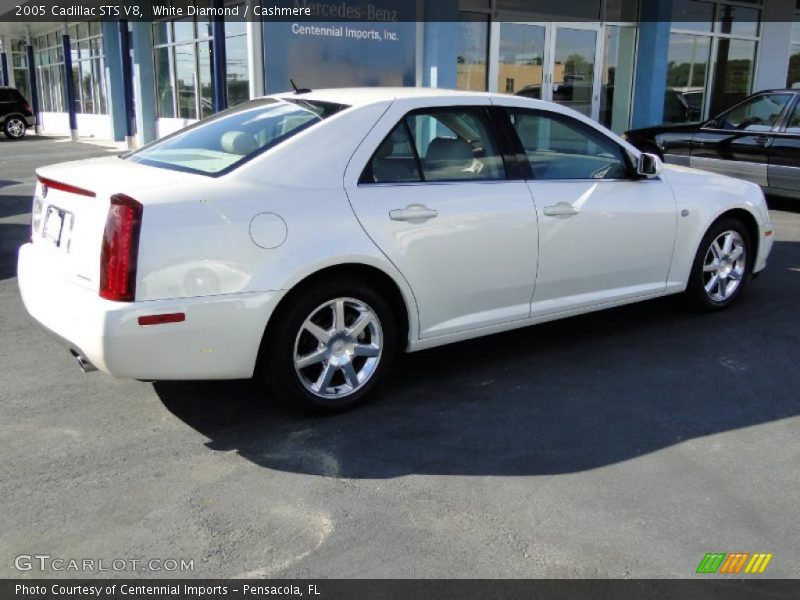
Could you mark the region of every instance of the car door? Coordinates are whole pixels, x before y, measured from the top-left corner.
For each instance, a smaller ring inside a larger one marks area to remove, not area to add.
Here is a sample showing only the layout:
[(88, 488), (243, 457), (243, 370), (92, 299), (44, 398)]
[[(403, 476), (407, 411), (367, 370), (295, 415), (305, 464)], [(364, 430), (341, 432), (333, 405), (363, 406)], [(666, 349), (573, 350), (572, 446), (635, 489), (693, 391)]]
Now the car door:
[(791, 195), (800, 195), (800, 101), (795, 99), (794, 105), (790, 110), (788, 116), (781, 124), (774, 136), (769, 155), (768, 178), (769, 190), (780, 194)]
[(751, 97), (706, 123), (694, 137), (690, 163), (692, 167), (720, 173), (747, 180), (762, 186), (768, 186), (767, 174), (769, 161), (768, 154), (774, 135), (774, 130), (792, 97), (790, 92), (782, 93), (764, 93)]
[(508, 107), (506, 111), (513, 132), (530, 164), (531, 174), (528, 184), (537, 208), (540, 240), (538, 273), (531, 309), (532, 317), (598, 306), (612, 302), (657, 294), (665, 290), (676, 235), (676, 203), (669, 185), (658, 178), (644, 179), (634, 175), (631, 157), (623, 146), (589, 123), (555, 111)]
[(420, 338), (430, 338), (528, 318), (537, 262), (537, 215), (525, 181), (509, 179), (499, 143), (488, 115), (489, 99), (451, 98), (447, 106), (435, 105), (419, 108), (419, 100), (397, 99), (351, 159), (344, 183), (353, 209), (364, 230), (407, 280), (413, 291), (419, 311)]
[(11, 89), (0, 89), (0, 126), (4, 123), (6, 116), (12, 112), (15, 103), (15, 99)]

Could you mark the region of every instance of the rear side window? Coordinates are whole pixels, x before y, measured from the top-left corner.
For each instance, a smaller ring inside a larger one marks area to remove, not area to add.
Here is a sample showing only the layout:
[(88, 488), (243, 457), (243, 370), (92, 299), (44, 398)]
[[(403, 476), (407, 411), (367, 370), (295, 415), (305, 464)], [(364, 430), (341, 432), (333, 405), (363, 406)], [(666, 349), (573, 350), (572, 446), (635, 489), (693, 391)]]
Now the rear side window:
[(367, 165), (360, 179), (360, 183), (390, 183), (492, 180), (505, 179), (506, 175), (501, 153), (496, 142), (484, 109), (477, 107), (452, 107), (416, 111), (406, 116), (383, 141)]
[(0, 89), (0, 102), (8, 102), (12, 101), (16, 99), (13, 94), (11, 90), (5, 89)]
[(229, 171), (256, 156), (344, 109), (344, 105), (303, 100), (280, 100), (268, 98), (244, 103), (143, 148), (127, 156), (128, 160), (157, 167), (207, 175), (218, 175)]

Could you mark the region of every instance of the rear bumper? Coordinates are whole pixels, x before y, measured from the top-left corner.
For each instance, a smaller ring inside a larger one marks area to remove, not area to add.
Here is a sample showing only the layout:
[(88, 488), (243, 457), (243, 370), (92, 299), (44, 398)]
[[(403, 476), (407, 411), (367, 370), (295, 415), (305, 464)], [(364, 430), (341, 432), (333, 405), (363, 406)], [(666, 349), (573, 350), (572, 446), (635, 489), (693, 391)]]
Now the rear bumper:
[[(262, 292), (126, 303), (104, 300), (94, 291), (64, 280), (62, 275), (49, 269), (46, 258), (31, 243), (20, 247), (18, 262), (18, 281), (25, 308), (37, 322), (72, 351), (79, 354), (100, 370), (117, 377), (152, 380), (187, 379), (234, 379), (252, 377), (262, 336), (268, 319), (281, 296), (282, 292)], [(139, 316), (183, 312), (186, 316), (184, 322), (142, 326), (138, 322)]]
[(35, 116), (30, 116), (25, 118), (26, 124), (28, 128), (34, 128), (36, 124), (36, 120)]

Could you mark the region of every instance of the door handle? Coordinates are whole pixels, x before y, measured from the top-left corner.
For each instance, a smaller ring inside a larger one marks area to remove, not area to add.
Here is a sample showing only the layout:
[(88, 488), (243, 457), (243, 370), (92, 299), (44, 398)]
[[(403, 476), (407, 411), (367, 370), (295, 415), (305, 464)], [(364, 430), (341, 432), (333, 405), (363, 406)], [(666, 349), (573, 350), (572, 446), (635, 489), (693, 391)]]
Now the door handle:
[(581, 210), (566, 202), (561, 202), (553, 206), (548, 206), (543, 208), (544, 215), (549, 216), (571, 216), (579, 213)]
[(438, 211), (427, 207), (423, 204), (409, 204), (405, 209), (394, 209), (389, 211), (389, 216), (391, 220), (398, 221), (406, 221), (427, 220), (438, 216)]

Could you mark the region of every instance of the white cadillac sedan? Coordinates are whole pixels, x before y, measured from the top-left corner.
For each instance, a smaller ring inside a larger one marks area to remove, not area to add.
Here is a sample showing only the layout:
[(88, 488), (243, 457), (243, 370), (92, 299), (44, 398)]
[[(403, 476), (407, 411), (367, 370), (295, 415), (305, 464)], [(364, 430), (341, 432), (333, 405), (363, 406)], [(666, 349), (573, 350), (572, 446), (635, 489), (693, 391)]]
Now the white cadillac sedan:
[(20, 248), (18, 270), (21, 294), (29, 314), (67, 346), (85, 370), (99, 369), (115, 376), (148, 380), (264, 378), (274, 395), (301, 407), (333, 412), (359, 404), (384, 380), (398, 351), (415, 351), (613, 306), (681, 292), (703, 310), (728, 307), (766, 264), (774, 236), (763, 194), (757, 185), (686, 168), (668, 167), (587, 118), (559, 105), (512, 96), (412, 88), (371, 88), (310, 91), (274, 95), (245, 103), (129, 154), (40, 168), (34, 200), (31, 241)]

